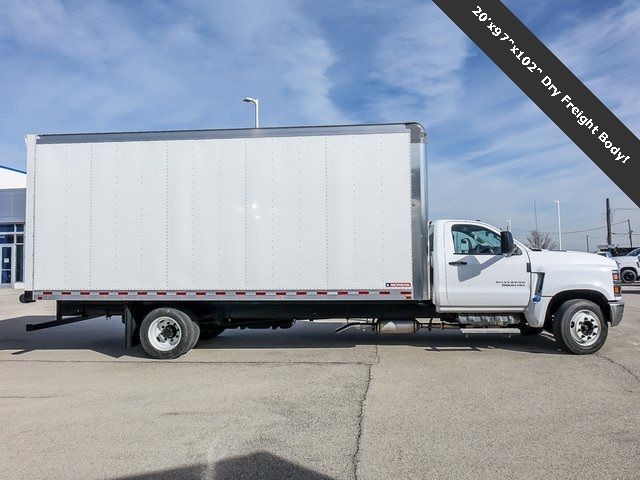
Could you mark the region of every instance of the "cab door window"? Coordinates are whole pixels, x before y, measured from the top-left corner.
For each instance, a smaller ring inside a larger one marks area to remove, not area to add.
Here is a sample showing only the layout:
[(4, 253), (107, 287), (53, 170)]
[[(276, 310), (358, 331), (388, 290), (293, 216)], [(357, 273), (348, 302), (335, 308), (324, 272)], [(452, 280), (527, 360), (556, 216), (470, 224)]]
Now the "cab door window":
[(451, 230), (453, 238), (454, 250), (454, 254), (469, 255), (501, 255), (501, 239), (499, 235), (493, 231), (481, 226), (465, 224), (459, 224), (453, 226)]

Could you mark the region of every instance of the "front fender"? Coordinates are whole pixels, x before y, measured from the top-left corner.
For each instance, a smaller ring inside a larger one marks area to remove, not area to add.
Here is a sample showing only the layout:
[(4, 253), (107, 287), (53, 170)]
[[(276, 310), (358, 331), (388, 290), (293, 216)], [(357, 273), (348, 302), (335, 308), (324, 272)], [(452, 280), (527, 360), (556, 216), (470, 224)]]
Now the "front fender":
[(566, 301), (576, 299), (582, 299), (592, 301), (600, 306), (605, 319), (614, 324), (620, 323), (624, 305), (623, 303), (618, 316), (618, 311), (612, 310), (612, 305), (622, 302), (620, 298), (610, 300), (607, 295), (607, 290), (593, 288), (592, 284), (591, 288), (571, 289), (559, 291), (554, 296), (543, 296), (536, 302), (535, 296), (526, 308), (524, 314), (527, 322), (529, 326), (539, 328), (544, 326), (550, 309), (554, 310)]

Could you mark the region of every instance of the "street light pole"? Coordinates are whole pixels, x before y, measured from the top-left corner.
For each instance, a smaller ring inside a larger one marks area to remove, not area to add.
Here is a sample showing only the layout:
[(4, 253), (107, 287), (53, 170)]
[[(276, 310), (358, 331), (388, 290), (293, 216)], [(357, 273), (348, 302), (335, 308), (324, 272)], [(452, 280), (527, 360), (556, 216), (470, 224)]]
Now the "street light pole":
[(510, 219), (507, 220), (508, 227), (508, 231), (511, 232), (512, 230), (512, 220)]
[(255, 128), (259, 128), (259, 100), (255, 98), (249, 97), (245, 97), (242, 102), (251, 103), (254, 105), (255, 119), (254, 124)]
[(559, 245), (559, 249), (562, 250), (562, 242), (561, 221), (560, 201), (556, 200), (553, 202), (557, 204), (558, 229)]
[(589, 236), (587, 233), (586, 237), (587, 249), (587, 253), (591, 252), (590, 251)]

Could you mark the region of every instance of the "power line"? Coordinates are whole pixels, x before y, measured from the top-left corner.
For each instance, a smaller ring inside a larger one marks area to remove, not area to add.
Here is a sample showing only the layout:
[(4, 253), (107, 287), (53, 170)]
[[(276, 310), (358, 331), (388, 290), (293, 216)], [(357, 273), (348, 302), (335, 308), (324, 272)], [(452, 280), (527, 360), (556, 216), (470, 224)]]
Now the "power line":
[[(562, 232), (567, 234), (574, 233), (585, 233), (583, 232), (598, 230), (608, 228), (605, 226), (601, 226), (603, 227), (598, 227), (587, 229), (579, 230), (568, 232)], [(623, 221), (617, 222), (616, 223), (612, 223), (611, 226), (623, 224), (621, 223), (627, 223), (627, 219)]]
[[(562, 232), (564, 236), (564, 234), (575, 234), (582, 233), (599, 230), (606, 229), (606, 226), (600, 226), (602, 227), (597, 227), (586, 229), (576, 230), (574, 231)], [(627, 222), (627, 220), (626, 220), (610, 224), (613, 226), (622, 224)], [(529, 230), (514, 228), (512, 229), (516, 231), (527, 232), (531, 231)], [(555, 234), (558, 232), (538, 231), (541, 233)]]

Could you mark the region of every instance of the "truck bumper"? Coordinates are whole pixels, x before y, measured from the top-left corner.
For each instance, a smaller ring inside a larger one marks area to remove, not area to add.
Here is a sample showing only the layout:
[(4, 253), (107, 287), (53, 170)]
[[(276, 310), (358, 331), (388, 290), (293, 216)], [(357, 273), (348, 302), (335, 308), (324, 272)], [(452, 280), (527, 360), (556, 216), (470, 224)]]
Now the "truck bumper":
[(618, 300), (620, 301), (609, 302), (610, 310), (610, 316), (611, 326), (616, 326), (620, 324), (623, 318), (623, 315), (625, 304), (623, 300)]

